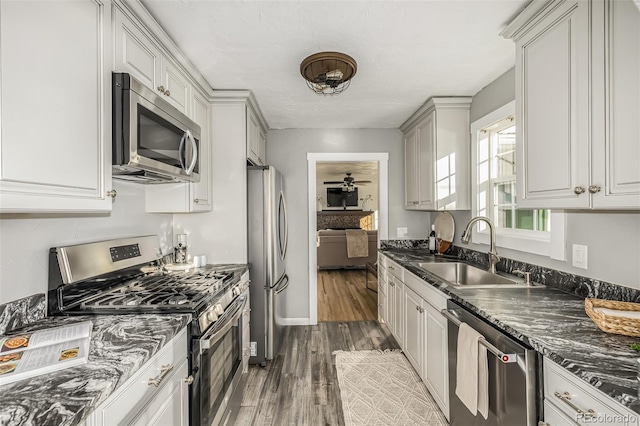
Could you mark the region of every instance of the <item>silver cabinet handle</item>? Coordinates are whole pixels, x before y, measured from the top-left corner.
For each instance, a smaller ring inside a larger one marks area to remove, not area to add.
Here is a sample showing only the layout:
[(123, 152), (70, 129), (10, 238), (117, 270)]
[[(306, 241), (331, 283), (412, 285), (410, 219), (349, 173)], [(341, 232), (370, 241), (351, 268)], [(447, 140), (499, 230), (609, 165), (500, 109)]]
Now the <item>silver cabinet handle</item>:
[(565, 392), (561, 393), (555, 390), (554, 396), (561, 400), (569, 406), (578, 414), (582, 415), (583, 419), (588, 420), (596, 416), (597, 413), (592, 409), (588, 409), (587, 411), (583, 411), (571, 402), (571, 395), (569, 392)]
[(389, 264), (388, 269), (394, 270), (396, 269), (392, 266), (390, 265)]
[(415, 308), (418, 312), (420, 310), (419, 306), (415, 306)]
[(165, 89), (163, 85), (159, 85), (161, 86), (157, 87), (157, 90), (162, 93), (165, 93)]
[(588, 189), (591, 194), (593, 194), (597, 193), (601, 191), (601, 186), (599, 185), (590, 185)]
[(111, 189), (113, 190), (107, 191), (106, 196), (111, 197), (113, 199), (115, 199), (117, 195), (117, 191), (115, 189)]
[(198, 204), (200, 200), (196, 198), (196, 199), (193, 200), (195, 204)]
[(426, 312), (425, 311), (425, 309), (423, 308), (419, 308), (419, 312), (422, 313)]
[(574, 193), (577, 195), (579, 195), (585, 192), (585, 188), (581, 186), (576, 186), (574, 189)]
[(170, 91), (167, 89), (164, 93), (165, 96), (170, 96)]
[(174, 367), (173, 365), (163, 365), (160, 370), (160, 374), (154, 378), (152, 378), (148, 379), (148, 386), (154, 385), (152, 386), (158, 387), (164, 379)]

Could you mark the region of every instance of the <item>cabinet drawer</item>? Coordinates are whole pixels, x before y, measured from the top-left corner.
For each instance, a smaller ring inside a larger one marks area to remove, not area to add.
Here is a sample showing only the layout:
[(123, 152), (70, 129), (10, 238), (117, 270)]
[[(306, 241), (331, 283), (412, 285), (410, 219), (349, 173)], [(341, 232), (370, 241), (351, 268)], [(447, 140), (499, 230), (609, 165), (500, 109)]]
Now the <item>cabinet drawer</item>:
[(387, 261), (387, 272), (400, 280), (404, 282), (404, 268), (403, 268), (393, 261), (392, 262), (389, 258)]
[(406, 272), (404, 276), (405, 278), (405, 284), (418, 294), (430, 304), (439, 311), (446, 308), (448, 296), (443, 293), (442, 292), (420, 278), (409, 272)]
[(387, 264), (388, 258), (380, 253), (378, 253), (378, 266), (381, 267), (386, 268), (387, 266)]
[[(179, 368), (187, 356), (187, 337), (186, 328), (155, 355), (119, 389), (107, 400), (98, 414), (98, 424), (106, 425), (128, 423), (133, 416), (140, 412), (146, 404), (162, 390), (169, 381), (186, 379), (186, 376), (177, 376)], [(148, 383), (149, 379), (160, 378), (163, 366), (173, 366), (172, 370), (168, 372), (158, 387)]]
[[(589, 424), (600, 423), (610, 425), (625, 425), (624, 407), (622, 409), (614, 408), (617, 404), (614, 400), (586, 383), (575, 377), (561, 367), (545, 358), (544, 363), (544, 389), (545, 401), (555, 406), (561, 412), (578, 424)], [(593, 416), (586, 414), (580, 414), (576, 409), (581, 409), (585, 413), (589, 413), (589, 410), (593, 410)], [(567, 400), (561, 399), (565, 395)]]
[(556, 406), (545, 400), (544, 405), (544, 422), (541, 423), (541, 426), (576, 426), (576, 423), (560, 411)]

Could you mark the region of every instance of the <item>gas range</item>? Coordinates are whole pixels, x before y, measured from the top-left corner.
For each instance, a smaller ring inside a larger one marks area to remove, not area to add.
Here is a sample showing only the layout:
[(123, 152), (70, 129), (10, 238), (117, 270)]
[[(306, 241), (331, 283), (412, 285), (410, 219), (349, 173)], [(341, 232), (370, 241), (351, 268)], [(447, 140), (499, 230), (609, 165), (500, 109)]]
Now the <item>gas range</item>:
[[(157, 255), (157, 248), (149, 249), (157, 243), (157, 237), (139, 237), (125, 240), (116, 240), (72, 246), (52, 248), (50, 253), (49, 314), (114, 314), (164, 312), (192, 314), (198, 323), (192, 325), (194, 335), (205, 330), (221, 316), (228, 305), (248, 287), (248, 283), (240, 283), (240, 276), (233, 271), (219, 270), (210, 266), (179, 271), (168, 271), (163, 268), (162, 258)], [(82, 276), (78, 282), (65, 282), (63, 270), (69, 277)], [(95, 272), (86, 271), (88, 261), (100, 266)], [(130, 256), (113, 255), (117, 250), (134, 253)], [(126, 263), (145, 262), (131, 267)], [(59, 280), (52, 279), (59, 270)], [(110, 269), (103, 266), (108, 262), (112, 263)], [(101, 272), (101, 275), (85, 277)]]

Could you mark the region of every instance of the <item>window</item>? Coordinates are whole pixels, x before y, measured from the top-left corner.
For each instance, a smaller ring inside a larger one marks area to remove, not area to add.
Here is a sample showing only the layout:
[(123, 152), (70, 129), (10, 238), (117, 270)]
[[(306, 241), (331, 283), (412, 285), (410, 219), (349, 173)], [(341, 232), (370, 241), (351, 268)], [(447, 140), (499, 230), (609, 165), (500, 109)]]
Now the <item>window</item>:
[[(472, 139), (473, 206), (472, 215), (477, 216), (487, 216), (493, 221), (496, 228), (497, 246), (549, 256), (555, 259), (564, 259), (564, 214), (543, 209), (527, 210), (517, 208), (517, 191), (516, 172), (517, 168), (516, 147), (515, 101), (472, 123), (471, 127)], [(487, 224), (479, 221), (472, 241), (482, 243), (489, 243)]]

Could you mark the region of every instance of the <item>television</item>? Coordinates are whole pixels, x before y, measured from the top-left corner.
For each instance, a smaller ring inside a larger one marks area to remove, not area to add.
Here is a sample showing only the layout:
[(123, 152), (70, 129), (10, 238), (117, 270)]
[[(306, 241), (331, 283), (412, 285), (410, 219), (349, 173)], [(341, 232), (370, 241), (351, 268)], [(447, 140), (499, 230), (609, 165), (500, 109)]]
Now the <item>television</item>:
[(336, 188), (327, 188), (327, 207), (349, 207), (358, 206), (358, 188), (354, 188), (354, 190), (350, 192), (346, 191), (343, 191), (341, 187)]

